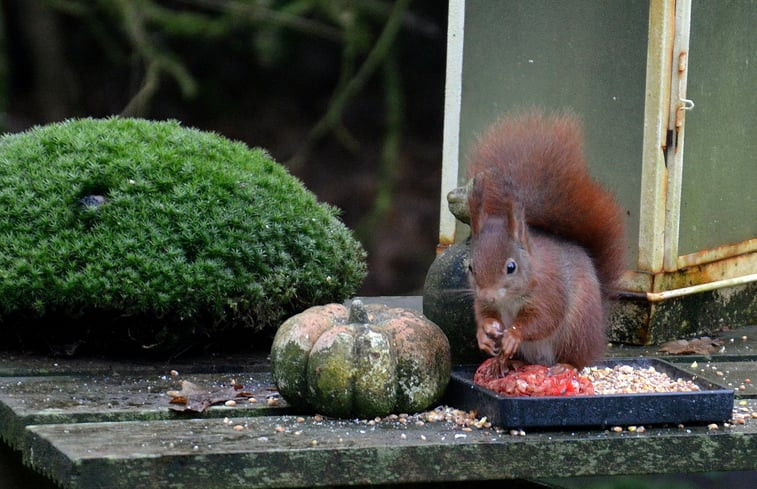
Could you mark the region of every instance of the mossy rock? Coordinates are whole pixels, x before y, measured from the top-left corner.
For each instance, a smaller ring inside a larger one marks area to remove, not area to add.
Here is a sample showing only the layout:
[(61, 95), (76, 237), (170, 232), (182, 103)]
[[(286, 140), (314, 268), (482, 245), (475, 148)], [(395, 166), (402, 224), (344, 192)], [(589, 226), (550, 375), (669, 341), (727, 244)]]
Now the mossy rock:
[(0, 337), (29, 340), (44, 336), (52, 342), (95, 342), (107, 337), (109, 346), (125, 344), (162, 350), (207, 343), (209, 339), (225, 338), (229, 332), (272, 330), (282, 319), (316, 304), (340, 301), (354, 293), (366, 274), (364, 250), (339, 220), (336, 208), (321, 203), (267, 153), (207, 132), (182, 127), (176, 121), (156, 122), (134, 119), (113, 118), (72, 120), (0, 137), (0, 325)]

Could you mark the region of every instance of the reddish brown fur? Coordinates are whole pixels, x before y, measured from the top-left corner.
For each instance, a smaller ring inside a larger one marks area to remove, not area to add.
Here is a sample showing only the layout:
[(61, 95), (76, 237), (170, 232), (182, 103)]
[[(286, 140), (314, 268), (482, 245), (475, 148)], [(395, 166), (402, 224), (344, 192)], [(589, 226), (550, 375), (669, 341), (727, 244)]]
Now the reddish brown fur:
[(579, 122), (572, 115), (546, 116), (539, 112), (531, 112), (517, 117), (503, 119), (492, 126), (476, 146), (468, 164), (468, 177), (481, 176), (485, 179), (486, 198), (474, 205), (485, 215), (501, 215), (500, 209), (507, 201), (514, 200), (523, 204), (527, 223), (580, 244), (587, 250), (594, 261), (605, 294), (611, 295), (625, 267), (624, 223), (622, 210), (615, 202), (613, 196), (592, 179), (588, 171), (582, 145), (583, 135)]
[[(475, 179), (468, 198), (471, 215), (471, 276), (476, 295), (474, 306), (478, 327), (479, 345), (486, 351), (508, 356), (516, 350), (528, 361), (538, 363), (568, 363), (581, 367), (600, 357), (606, 344), (604, 304), (624, 269), (623, 216), (613, 197), (590, 177), (583, 154), (581, 130), (575, 118), (567, 115), (548, 117), (540, 113), (531, 113), (512, 119), (505, 119), (494, 125), (477, 146), (469, 162), (469, 175)], [(517, 263), (517, 273), (506, 273), (508, 259)]]

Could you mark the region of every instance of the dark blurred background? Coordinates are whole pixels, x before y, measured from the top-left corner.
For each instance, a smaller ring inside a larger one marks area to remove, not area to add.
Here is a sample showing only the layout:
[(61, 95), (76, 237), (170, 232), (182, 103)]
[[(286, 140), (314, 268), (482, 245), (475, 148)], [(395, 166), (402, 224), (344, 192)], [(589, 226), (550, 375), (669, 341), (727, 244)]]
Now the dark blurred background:
[(360, 295), (419, 294), (437, 242), (441, 162), (447, 3), (431, 0), (291, 0), (1, 0), (0, 63), (0, 131), (17, 132), (38, 125), (70, 118), (120, 115), (157, 119), (170, 119), (266, 149), (322, 200), (342, 209), (342, 218), (368, 250), (369, 274)]

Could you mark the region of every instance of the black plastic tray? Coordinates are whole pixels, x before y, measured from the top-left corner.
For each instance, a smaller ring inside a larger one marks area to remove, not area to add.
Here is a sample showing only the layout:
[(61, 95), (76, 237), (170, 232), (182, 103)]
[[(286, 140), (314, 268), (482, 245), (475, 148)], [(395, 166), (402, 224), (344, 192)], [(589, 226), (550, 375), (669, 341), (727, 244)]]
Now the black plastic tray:
[(689, 424), (722, 421), (731, 419), (734, 399), (734, 391), (693, 376), (668, 362), (658, 359), (608, 359), (597, 366), (612, 366), (623, 364), (643, 368), (651, 366), (673, 378), (692, 380), (700, 387), (700, 391), (686, 392), (600, 395), (559, 397), (506, 397), (472, 383), (477, 366), (465, 365), (453, 368), (451, 378), (445, 396), (445, 403), (459, 409), (476, 411), (479, 418), (485, 416), (493, 425), (514, 428), (529, 428), (645, 425), (656, 424)]

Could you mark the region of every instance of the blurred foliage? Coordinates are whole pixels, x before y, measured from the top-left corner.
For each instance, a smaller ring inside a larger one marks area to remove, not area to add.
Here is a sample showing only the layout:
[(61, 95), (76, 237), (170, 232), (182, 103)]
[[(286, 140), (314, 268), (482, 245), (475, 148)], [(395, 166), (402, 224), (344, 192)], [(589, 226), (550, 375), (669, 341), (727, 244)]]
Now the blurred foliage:
[(256, 0), (38, 0), (51, 8), (65, 14), (83, 19), (93, 29), (103, 47), (117, 44), (116, 37), (125, 37), (134, 56), (141, 65), (142, 77), (140, 87), (121, 111), (121, 116), (149, 116), (150, 106), (162, 83), (173, 80), (185, 98), (193, 98), (198, 92), (198, 81), (181, 55), (171, 48), (171, 42), (184, 39), (202, 40), (210, 43), (240, 35), (248, 42), (258, 63), (264, 66), (279, 66), (288, 62), (286, 34), (290, 31), (336, 43), (341, 46), (341, 66), (329, 105), (287, 165), (295, 171), (306, 161), (313, 145), (327, 135), (333, 135), (346, 147), (354, 151), (359, 144), (341, 120), (345, 107), (364, 87), (375, 73), (379, 72), (385, 98), (384, 145), (374, 206), (358, 227), (358, 234), (364, 237), (387, 212), (398, 158), (402, 105), (400, 76), (394, 50), (396, 37), (407, 12), (410, 0), (401, 0), (391, 3), (374, 0), (298, 0), (290, 1)]
[(2, 11), (0, 11), (0, 132), (5, 132), (6, 130), (5, 124), (6, 108), (8, 97), (8, 84), (9, 80), (8, 69), (8, 65), (6, 53), (6, 38), (3, 26), (4, 24), (2, 15)]
[[(187, 98), (196, 94), (198, 84), (183, 62), (161, 39), (200, 38), (210, 42), (225, 38), (242, 30), (247, 30), (258, 61), (264, 65), (287, 63), (285, 30), (292, 30), (342, 44), (343, 61), (340, 81), (334, 93), (334, 108), (338, 109), (340, 104), (357, 90), (388, 55), (410, 0), (398, 0), (393, 6), (379, 1), (350, 1), (304, 0), (281, 2), (261, 0), (179, 0), (159, 2), (152, 0), (41, 0), (44, 4), (67, 14), (84, 18), (103, 36), (126, 35), (134, 52), (144, 65), (145, 76), (142, 87), (125, 108), (123, 115), (144, 115), (162, 77), (173, 77)], [(385, 24), (384, 29), (377, 38), (372, 31), (377, 21)], [(367, 53), (367, 57), (358, 68), (357, 57)], [(338, 119), (338, 114), (328, 115), (327, 120)], [(119, 25), (122, 32), (108, 28)], [(113, 40), (101, 39), (104, 43), (111, 44)]]
[(362, 293), (394, 294), (418, 291), (435, 248), (443, 93), (445, 5), (433, 0), (63, 0), (1, 0), (2, 29), (0, 33), (0, 112), (5, 112), (1, 129), (14, 132), (36, 125), (78, 117), (137, 116), (152, 119), (174, 119), (267, 149), (322, 199), (342, 208), (344, 220), (368, 249), (371, 272)]

